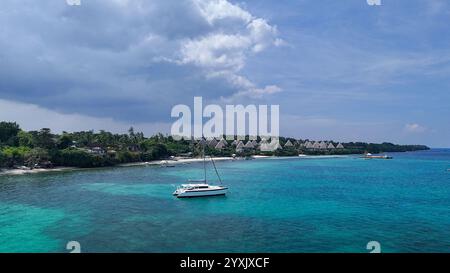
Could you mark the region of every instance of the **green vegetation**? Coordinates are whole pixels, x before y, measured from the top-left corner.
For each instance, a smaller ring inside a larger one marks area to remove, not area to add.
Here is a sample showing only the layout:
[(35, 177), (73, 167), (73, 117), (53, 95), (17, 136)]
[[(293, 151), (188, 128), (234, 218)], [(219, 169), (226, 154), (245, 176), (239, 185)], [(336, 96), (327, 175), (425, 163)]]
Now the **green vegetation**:
[[(50, 168), (56, 166), (78, 167), (86, 168), (112, 166), (123, 163), (142, 162), (169, 158), (171, 156), (198, 156), (202, 153), (202, 149), (198, 144), (185, 140), (175, 141), (172, 137), (159, 134), (147, 138), (140, 132), (136, 132), (131, 127), (127, 134), (114, 134), (103, 130), (98, 132), (90, 131), (57, 134), (53, 134), (50, 129), (44, 128), (38, 131), (23, 131), (16, 122), (0, 122), (0, 168), (11, 168), (25, 166), (31, 168)], [(295, 156), (299, 154), (317, 155), (338, 154), (361, 154), (365, 152), (375, 153), (411, 151), (429, 149), (422, 145), (396, 145), (389, 143), (376, 144), (359, 142), (344, 143), (345, 148), (339, 149), (307, 149), (303, 144), (308, 140), (299, 140), (281, 137), (280, 144), (285, 148), (270, 152), (262, 152), (257, 149), (247, 149), (237, 152), (235, 147), (231, 145), (231, 141), (227, 141), (227, 145), (222, 149), (206, 146), (205, 154), (216, 156), (231, 156), (235, 153), (239, 156), (263, 155), (288, 156)], [(291, 147), (284, 147), (288, 140), (296, 144)], [(328, 141), (336, 147), (336, 142)]]
[(41, 167), (46, 168), (57, 166), (77, 167), (86, 168), (110, 166), (122, 163), (128, 163), (161, 159), (187, 151), (189, 146), (182, 142), (176, 142), (171, 138), (159, 134), (146, 139), (142, 133), (135, 133), (132, 127), (127, 134), (114, 134), (103, 131), (96, 133), (89, 131), (69, 133), (64, 132), (60, 135), (52, 133), (50, 129), (44, 128), (38, 131), (32, 131), (28, 132), (21, 130), (17, 123), (9, 122), (0, 122), (0, 168), (10, 168), (24, 166), (31, 168)]

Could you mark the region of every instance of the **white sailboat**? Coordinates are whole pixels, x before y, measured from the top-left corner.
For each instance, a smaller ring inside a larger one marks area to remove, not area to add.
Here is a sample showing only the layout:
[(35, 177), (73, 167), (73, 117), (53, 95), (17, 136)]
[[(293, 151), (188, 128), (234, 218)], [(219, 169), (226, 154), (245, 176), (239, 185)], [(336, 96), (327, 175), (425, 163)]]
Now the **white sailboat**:
[[(205, 156), (204, 147), (203, 148), (203, 156), (204, 180), (189, 180), (190, 184), (183, 184), (177, 188), (173, 194), (175, 196), (178, 198), (206, 197), (211, 196), (218, 196), (227, 194), (228, 188), (221, 185), (211, 185), (207, 183), (206, 176), (206, 160)], [(211, 161), (214, 167), (217, 177), (222, 185), (222, 181), (219, 175), (214, 161), (211, 156)]]

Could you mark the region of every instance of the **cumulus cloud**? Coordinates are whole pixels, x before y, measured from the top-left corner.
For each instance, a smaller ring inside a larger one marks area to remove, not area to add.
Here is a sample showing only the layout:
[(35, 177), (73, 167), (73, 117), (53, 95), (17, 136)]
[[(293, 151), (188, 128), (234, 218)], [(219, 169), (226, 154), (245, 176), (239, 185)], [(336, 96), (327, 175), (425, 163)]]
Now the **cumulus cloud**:
[(189, 40), (183, 45), (181, 50), (182, 58), (180, 63), (186, 64), (187, 63), (192, 63), (203, 68), (211, 69), (211, 71), (232, 70), (238, 71), (245, 65), (245, 49), (249, 48), (251, 44), (249, 37), (238, 35), (216, 34), (210, 34), (212, 35), (195, 40)]
[(191, 100), (193, 96), (201, 94), (208, 99), (231, 97), (236, 94), (261, 95), (270, 94), (273, 87), (261, 87), (241, 72), (247, 63), (248, 58), (273, 45), (280, 45), (277, 29), (262, 18), (255, 17), (248, 11), (226, 0), (167, 0), (163, 1), (125, 0), (104, 1), (98, 0), (84, 1), (81, 6), (67, 6), (64, 0), (53, 3), (29, 0), (3, 0), (0, 9), (0, 98), (32, 104), (64, 114), (78, 113), (88, 116), (126, 121), (155, 122), (169, 119), (171, 106)]
[[(186, 40), (181, 49), (181, 56), (178, 63), (183, 64), (192, 64), (204, 70), (209, 77), (222, 77), (234, 86), (240, 90), (227, 98), (230, 99), (239, 96), (247, 96), (255, 98), (281, 91), (281, 88), (273, 85), (260, 88), (244, 76), (239, 75), (239, 71), (245, 66), (247, 57), (251, 54), (255, 54), (262, 51), (269, 46), (279, 46), (283, 45), (283, 40), (277, 37), (278, 33), (277, 28), (268, 24), (266, 20), (262, 18), (256, 18), (243, 9), (224, 0), (214, 0), (210, 1), (194, 1), (198, 6), (210, 25), (217, 26), (218, 30), (207, 35), (196, 38)], [(221, 21), (229, 21), (234, 20), (238, 22), (230, 23), (233, 26), (226, 29), (221, 27)]]

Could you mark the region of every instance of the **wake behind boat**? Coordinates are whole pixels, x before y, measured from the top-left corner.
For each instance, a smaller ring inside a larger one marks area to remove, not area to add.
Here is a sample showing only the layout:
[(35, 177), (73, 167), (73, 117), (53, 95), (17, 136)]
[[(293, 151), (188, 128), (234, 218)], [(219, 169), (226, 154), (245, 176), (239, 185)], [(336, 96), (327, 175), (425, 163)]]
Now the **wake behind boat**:
[(386, 155), (374, 155), (370, 153), (366, 153), (362, 158), (367, 159), (393, 159), (393, 157)]

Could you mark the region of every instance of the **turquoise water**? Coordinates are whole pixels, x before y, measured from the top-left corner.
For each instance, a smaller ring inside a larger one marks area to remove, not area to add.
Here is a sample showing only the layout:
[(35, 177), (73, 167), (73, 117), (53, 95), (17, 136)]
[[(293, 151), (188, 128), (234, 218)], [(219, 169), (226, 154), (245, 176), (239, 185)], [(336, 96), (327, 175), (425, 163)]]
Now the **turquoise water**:
[[(176, 185), (184, 182), (188, 178), (202, 178), (202, 164), (181, 165), (174, 168), (146, 167), (120, 168), (18, 176), (0, 176), (0, 252), (66, 252), (66, 242), (74, 240), (80, 242), (82, 252), (367, 252), (366, 243), (373, 240), (380, 242), (383, 252), (450, 252), (450, 170), (450, 150), (439, 149), (421, 152), (393, 154), (394, 160), (364, 160), (353, 156), (337, 158), (296, 158), (217, 162), (219, 170), (230, 189), (228, 196), (192, 199), (176, 199), (171, 195)], [(208, 175), (213, 178), (212, 167)]]

